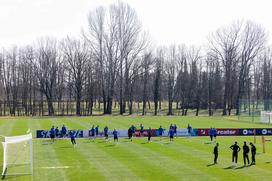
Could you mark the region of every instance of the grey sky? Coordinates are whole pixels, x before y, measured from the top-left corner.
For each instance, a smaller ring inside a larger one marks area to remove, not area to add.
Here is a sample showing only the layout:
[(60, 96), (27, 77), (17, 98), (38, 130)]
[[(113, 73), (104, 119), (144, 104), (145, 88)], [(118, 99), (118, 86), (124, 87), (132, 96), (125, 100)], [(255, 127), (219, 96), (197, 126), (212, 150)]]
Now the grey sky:
[[(262, 25), (268, 32), (272, 32), (272, 25), (271, 16), (272, 18), (271, 4), (269, 0), (123, 0), (123, 2), (129, 3), (136, 11), (143, 24), (144, 29), (148, 31), (153, 41), (158, 45), (164, 45), (184, 43), (188, 45), (194, 44), (200, 45), (206, 42), (207, 35), (215, 30), (220, 26), (229, 24), (234, 20), (243, 19), (248, 20), (252, 20)], [(57, 38), (61, 38), (67, 35), (75, 36), (79, 36), (82, 27), (86, 27), (87, 23), (87, 16), (89, 11), (101, 5), (108, 5), (118, 0), (0, 0), (0, 47), (4, 46), (7, 47), (13, 44), (23, 45), (32, 43), (36, 39), (43, 36), (52, 36)]]

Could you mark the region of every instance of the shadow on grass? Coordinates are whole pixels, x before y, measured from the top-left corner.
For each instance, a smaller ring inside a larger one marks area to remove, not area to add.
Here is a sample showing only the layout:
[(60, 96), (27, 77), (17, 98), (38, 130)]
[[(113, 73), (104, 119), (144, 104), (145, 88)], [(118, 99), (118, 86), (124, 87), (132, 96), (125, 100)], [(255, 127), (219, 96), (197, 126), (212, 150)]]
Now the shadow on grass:
[[(81, 143), (95, 143), (95, 140), (86, 140)], [(97, 141), (96, 143), (98, 143)]]
[(208, 164), (207, 167), (213, 166), (217, 164), (213, 163), (212, 164)]
[(54, 143), (50, 140), (43, 140), (41, 145), (48, 145)]
[(167, 145), (169, 144), (172, 144), (174, 142), (166, 142), (162, 143)]
[(73, 148), (71, 146), (61, 146), (63, 147), (58, 147), (62, 149)]
[(236, 169), (241, 169), (249, 167), (250, 166), (242, 166), (235, 168)]
[(272, 162), (268, 161), (270, 162), (265, 162), (266, 164), (270, 164)]
[(81, 142), (84, 143), (91, 143), (93, 141), (83, 141), (85, 142)]
[(150, 142), (143, 142), (140, 144), (148, 144)]
[(132, 142), (132, 140), (124, 140), (126, 141), (121, 141), (124, 142)]
[(21, 177), (22, 178), (26, 176), (24, 175), (9, 175), (5, 176), (2, 176), (2, 180), (18, 180), (19, 178), (19, 181)]
[(115, 145), (116, 144), (112, 144), (108, 145), (105, 145), (105, 147), (114, 147)]
[(235, 167), (232, 166), (228, 166), (230, 167), (226, 167), (223, 169), (233, 169)]

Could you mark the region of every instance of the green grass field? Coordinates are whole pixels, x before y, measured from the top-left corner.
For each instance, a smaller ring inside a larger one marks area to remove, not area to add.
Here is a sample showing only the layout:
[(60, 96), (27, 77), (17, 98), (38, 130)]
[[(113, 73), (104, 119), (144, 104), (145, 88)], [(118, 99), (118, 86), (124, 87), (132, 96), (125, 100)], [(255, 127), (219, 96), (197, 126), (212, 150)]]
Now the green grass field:
[[(272, 142), (266, 142), (266, 154), (262, 153), (261, 137), (257, 137), (257, 155), (256, 159), (257, 165), (243, 168), (242, 154), (239, 155), (238, 166), (236, 169), (230, 169), (231, 163), (231, 151), (229, 147), (236, 139), (241, 147), (243, 141), (253, 141), (253, 137), (218, 137), (219, 147), (219, 165), (208, 166), (213, 162), (213, 144), (207, 144), (208, 137), (181, 137), (175, 139), (173, 143), (169, 143), (168, 138), (164, 138), (161, 142), (158, 138), (153, 138), (153, 142), (147, 143), (147, 138), (136, 138), (131, 142), (124, 138), (119, 139), (119, 143), (115, 144), (111, 141), (106, 143), (102, 138), (96, 139), (94, 143), (85, 138), (77, 139), (78, 145), (75, 149), (68, 139), (58, 140), (53, 144), (47, 139), (34, 139), (34, 174), (31, 176), (18, 176), (14, 177), (8, 176), (4, 180), (23, 180), (52, 181), (69, 180), (73, 181), (98, 180), (201, 180), (205, 181), (216, 180), (271, 180), (272, 176)], [(29, 127), (34, 135), (37, 129), (48, 129), (53, 125), (61, 127), (63, 123), (70, 129), (89, 129), (92, 124), (100, 125), (100, 129), (107, 124), (110, 128), (126, 129), (132, 124), (138, 125), (142, 123), (147, 127), (158, 128), (161, 124), (167, 129), (171, 123), (177, 124), (178, 128), (186, 127), (189, 122), (194, 128), (211, 126), (219, 128), (234, 127), (269, 127), (266, 125), (238, 121), (237, 117), (187, 117), (148, 116), (144, 117), (138, 116), (98, 116), (94, 117), (44, 117), (40, 118), (22, 117), (10, 117), (0, 118), (0, 135), (16, 135), (25, 134)], [(2, 162), (3, 152), (1, 147), (0, 154), (0, 159)]]

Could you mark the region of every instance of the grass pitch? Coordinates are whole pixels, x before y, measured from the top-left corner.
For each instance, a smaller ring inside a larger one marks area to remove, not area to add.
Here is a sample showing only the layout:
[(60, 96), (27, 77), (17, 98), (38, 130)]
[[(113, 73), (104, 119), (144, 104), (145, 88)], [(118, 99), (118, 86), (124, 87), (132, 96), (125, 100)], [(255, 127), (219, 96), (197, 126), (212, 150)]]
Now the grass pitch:
[[(112, 139), (107, 143), (101, 137), (92, 142), (88, 138), (76, 139), (78, 145), (75, 149), (71, 144), (69, 139), (59, 139), (55, 143), (51, 143), (48, 139), (34, 139), (34, 174), (31, 176), (18, 176), (14, 177), (8, 176), (4, 180), (22, 180), (49, 181), (69, 180), (73, 181), (98, 180), (165, 180), (237, 180), (271, 180), (272, 176), (272, 142), (266, 142), (266, 154), (262, 153), (261, 137), (257, 137), (257, 152), (256, 161), (257, 165), (243, 168), (242, 152), (239, 154), (238, 165), (235, 169), (230, 168), (231, 164), (231, 151), (229, 147), (236, 139), (241, 148), (243, 141), (253, 142), (253, 137), (218, 137), (219, 147), (219, 156), (217, 165), (211, 165), (213, 162), (213, 144), (208, 144), (209, 137), (180, 137), (174, 139), (174, 143), (170, 143), (168, 138), (163, 138), (162, 142), (157, 138), (153, 138), (152, 143), (147, 143), (147, 138), (134, 138), (132, 143), (125, 138), (121, 138), (118, 143), (113, 143)], [(99, 125), (101, 129), (106, 125), (111, 129), (115, 128), (120, 129), (126, 129), (132, 124), (138, 126), (142, 123), (147, 127), (157, 128), (161, 125), (167, 129), (171, 123), (177, 124), (178, 128), (185, 128), (189, 122), (194, 128), (201, 127), (233, 128), (246, 127), (269, 127), (266, 125), (238, 121), (236, 117), (186, 117), (148, 116), (144, 117), (138, 116), (99, 116), (95, 117), (44, 117), (40, 118), (22, 117), (10, 117), (0, 118), (0, 135), (14, 135), (25, 134), (29, 127), (35, 137), (35, 131), (38, 129), (49, 129), (52, 125), (61, 127), (63, 123), (70, 129), (90, 129), (91, 125)], [(0, 159), (2, 162), (2, 151), (1, 147), (0, 154)]]

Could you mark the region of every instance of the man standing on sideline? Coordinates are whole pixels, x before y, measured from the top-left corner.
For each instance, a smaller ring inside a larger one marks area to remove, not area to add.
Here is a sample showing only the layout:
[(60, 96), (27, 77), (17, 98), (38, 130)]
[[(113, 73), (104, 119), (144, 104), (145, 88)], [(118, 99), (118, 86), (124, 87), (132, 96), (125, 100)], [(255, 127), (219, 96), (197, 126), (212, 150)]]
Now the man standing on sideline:
[(52, 127), (49, 132), (50, 132), (50, 137), (53, 142), (56, 140), (54, 140), (55, 138), (55, 130), (53, 125)]
[(161, 141), (162, 137), (164, 131), (161, 125), (158, 130), (159, 136)]
[(63, 125), (61, 131), (62, 137), (64, 138), (66, 136), (67, 130), (65, 126), (66, 125)]
[(173, 140), (174, 134), (174, 130), (172, 129), (170, 129), (168, 133), (169, 134), (170, 142), (174, 141)]
[(152, 141), (151, 140), (152, 134), (152, 130), (150, 126), (147, 132), (148, 132), (148, 142)]
[(193, 135), (192, 134), (192, 127), (189, 123), (187, 127), (187, 128), (189, 136)]
[(143, 136), (144, 130), (144, 125), (142, 124), (140, 124), (140, 136)]
[(59, 136), (59, 130), (57, 126), (55, 129), (55, 135), (57, 139)]
[(70, 134), (71, 142), (74, 147), (76, 146), (76, 140), (75, 142), (76, 132), (72, 130), (71, 129)]
[(252, 160), (251, 165), (255, 165), (256, 164), (255, 161), (256, 149), (255, 145), (251, 142), (250, 141), (251, 148)]
[(129, 127), (128, 132), (128, 138), (131, 142), (132, 140), (132, 136), (133, 132), (132, 127)]
[(95, 136), (98, 137), (99, 131), (99, 126), (98, 124), (95, 128)]
[(212, 126), (209, 130), (209, 134), (211, 142), (213, 141), (213, 130)]
[(118, 142), (118, 133), (116, 129), (114, 129), (113, 133), (112, 133), (114, 137), (114, 142)]
[(238, 154), (239, 150), (240, 152), (240, 148), (237, 143), (236, 141), (235, 144), (229, 147), (233, 150), (232, 157), (232, 163), (234, 167), (234, 163), (236, 167), (237, 164), (238, 156)]
[(92, 138), (93, 143), (94, 142), (95, 136), (95, 129), (94, 124), (89, 132), (90, 138)]
[(105, 126), (104, 129), (104, 134), (105, 140), (108, 140), (108, 126)]
[(214, 164), (217, 164), (218, 154), (218, 149), (219, 143), (216, 143), (214, 147), (213, 153), (214, 155)]
[(243, 153), (244, 167), (246, 166), (246, 160), (248, 163), (249, 166), (249, 156), (248, 158), (249, 149), (248, 144), (247, 146), (246, 142), (244, 142), (243, 149)]

